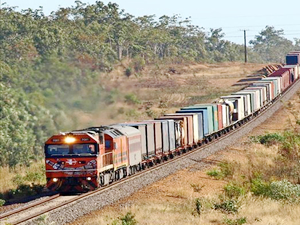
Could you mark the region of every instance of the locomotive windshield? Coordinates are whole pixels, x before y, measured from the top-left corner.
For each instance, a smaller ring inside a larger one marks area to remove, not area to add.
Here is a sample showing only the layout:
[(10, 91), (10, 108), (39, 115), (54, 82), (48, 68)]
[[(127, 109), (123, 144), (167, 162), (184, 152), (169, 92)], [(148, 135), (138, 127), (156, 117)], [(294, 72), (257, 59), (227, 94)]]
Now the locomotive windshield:
[(85, 155), (89, 156), (90, 155), (94, 155), (97, 153), (97, 149), (95, 144), (81, 144), (65, 145), (67, 144), (56, 145), (50, 144), (52, 145), (47, 145), (45, 146), (45, 150), (46, 156), (52, 156), (61, 155), (66, 156), (73, 155), (78, 155), (80, 156)]

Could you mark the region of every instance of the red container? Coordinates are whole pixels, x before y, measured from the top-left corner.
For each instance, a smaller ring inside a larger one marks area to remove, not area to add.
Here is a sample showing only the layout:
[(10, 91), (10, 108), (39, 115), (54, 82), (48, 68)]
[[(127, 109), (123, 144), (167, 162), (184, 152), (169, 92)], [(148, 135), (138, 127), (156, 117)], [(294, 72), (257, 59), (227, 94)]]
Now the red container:
[(281, 90), (283, 91), (287, 89), (290, 84), (291, 77), (290, 79), (291, 74), (290, 72), (290, 68), (282, 68), (272, 73), (269, 77), (279, 77), (283, 78), (281, 80)]
[(218, 128), (220, 131), (223, 127), (223, 121), (222, 108), (222, 104), (217, 104), (218, 118)]

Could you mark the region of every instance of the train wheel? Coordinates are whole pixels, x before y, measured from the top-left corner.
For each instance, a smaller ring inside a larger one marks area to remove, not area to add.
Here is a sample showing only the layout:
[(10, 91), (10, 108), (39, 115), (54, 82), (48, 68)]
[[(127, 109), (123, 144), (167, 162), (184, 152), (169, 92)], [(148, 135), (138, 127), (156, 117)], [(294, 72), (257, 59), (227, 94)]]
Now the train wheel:
[(146, 164), (142, 164), (142, 168), (144, 171), (147, 167)]
[(116, 181), (120, 179), (119, 172), (119, 170), (118, 170), (114, 172), (114, 180)]
[(140, 165), (139, 163), (136, 167), (137, 172), (138, 171), (141, 171), (142, 167), (141, 163)]
[(124, 177), (124, 173), (123, 169), (120, 169), (119, 172), (119, 179), (122, 179)]
[(100, 186), (104, 186), (104, 175), (100, 174), (102, 175), (99, 175), (99, 184)]

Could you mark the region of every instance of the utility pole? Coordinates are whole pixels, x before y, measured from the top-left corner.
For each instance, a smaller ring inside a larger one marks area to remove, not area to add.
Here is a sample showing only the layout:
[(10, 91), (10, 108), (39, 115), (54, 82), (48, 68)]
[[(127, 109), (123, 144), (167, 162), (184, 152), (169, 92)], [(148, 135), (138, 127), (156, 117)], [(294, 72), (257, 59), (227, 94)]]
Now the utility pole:
[(246, 38), (246, 30), (244, 30), (244, 47), (245, 59), (245, 63), (247, 63), (247, 51)]

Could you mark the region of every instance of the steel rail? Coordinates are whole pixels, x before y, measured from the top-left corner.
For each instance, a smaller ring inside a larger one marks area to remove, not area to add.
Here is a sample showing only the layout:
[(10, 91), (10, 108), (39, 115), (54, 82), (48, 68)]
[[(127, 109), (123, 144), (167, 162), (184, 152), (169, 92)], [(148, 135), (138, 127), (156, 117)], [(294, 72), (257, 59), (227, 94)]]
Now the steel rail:
[(137, 178), (145, 174), (150, 173), (158, 169), (167, 165), (188, 157), (192, 154), (202, 151), (209, 147), (213, 144), (220, 142), (235, 134), (241, 130), (244, 127), (259, 119), (261, 117), (273, 107), (276, 103), (280, 103), (280, 100), (290, 92), (292, 91), (293, 87), (297, 85), (300, 81), (299, 79), (293, 83), (293, 85), (283, 92), (280, 97), (277, 98), (273, 103), (269, 105), (265, 108), (260, 111), (259, 114), (255, 115), (248, 121), (244, 123), (239, 125), (235, 124), (232, 130), (213, 140), (201, 146), (176, 156), (172, 159), (170, 159), (159, 164), (154, 165), (145, 170), (132, 175), (122, 179), (114, 182), (108, 186), (102, 187), (96, 190), (85, 193), (79, 196), (61, 203), (57, 205), (41, 211), (19, 220), (9, 224), (19, 224), (30, 220), (37, 217), (71, 203), (75, 202), (80, 199), (83, 199), (89, 196), (98, 194), (106, 191), (114, 187), (123, 183)]
[(23, 211), (27, 211), (25, 210), (35, 207), (39, 205), (44, 204), (44, 203), (57, 198), (61, 195), (60, 194), (57, 194), (53, 195), (48, 198), (43, 199), (39, 201), (26, 206), (22, 207), (0, 214), (0, 220), (8, 217), (15, 214), (19, 213)]

